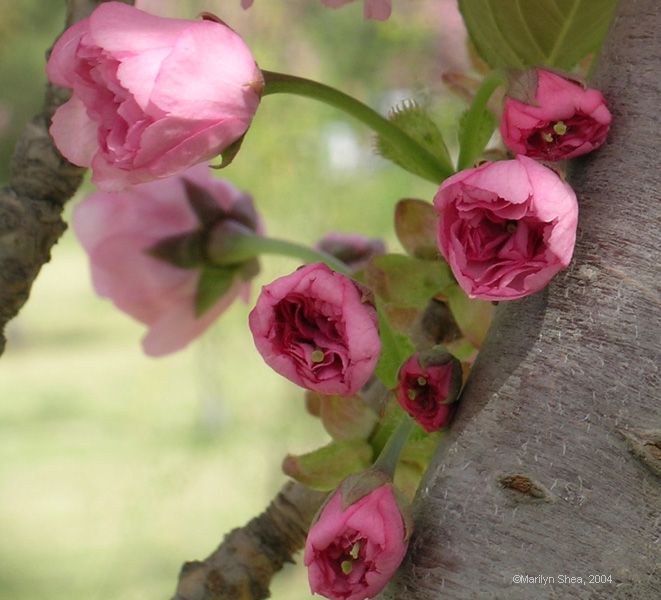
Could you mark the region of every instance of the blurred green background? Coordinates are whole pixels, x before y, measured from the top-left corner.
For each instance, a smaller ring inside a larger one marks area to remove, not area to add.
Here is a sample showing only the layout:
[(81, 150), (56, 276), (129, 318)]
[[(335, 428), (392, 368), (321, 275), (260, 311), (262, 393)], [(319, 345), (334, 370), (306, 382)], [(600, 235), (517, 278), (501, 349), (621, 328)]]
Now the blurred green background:
[[(236, 304), (203, 338), (174, 356), (153, 360), (140, 353), (141, 326), (92, 293), (86, 257), (69, 231), (54, 249), (52, 260), (41, 272), (27, 306), (8, 328), (8, 350), (0, 360), (0, 600), (118, 600), (166, 599), (172, 595), (181, 563), (210, 554), (225, 533), (259, 513), (284, 482), (279, 465), (285, 454), (307, 451), (327, 442), (325, 431), (303, 410), (302, 391), (270, 372), (254, 349), (247, 325), (248, 306)], [(392, 233), (392, 209), (399, 197), (433, 198), (434, 186), (403, 172), (372, 154), (372, 134), (332, 109), (308, 100), (278, 95), (264, 99), (236, 162), (221, 175), (253, 194), (270, 234), (312, 243), (331, 229), (384, 237), (392, 251), (399, 249)], [(460, 105), (442, 90), (440, 76), (451, 57), (443, 57), (437, 1), (397, 2), (393, 18), (385, 23), (363, 22), (361, 1), (336, 12), (321, 8), (316, 0), (258, 1), (250, 11), (241, 11), (238, 0), (186, 1), (150, 0), (139, 5), (160, 15), (193, 17), (202, 10), (214, 11), (246, 38), (262, 67), (311, 77), (338, 86), (385, 112), (395, 101), (412, 96), (429, 101), (451, 143)], [(0, 182), (6, 181), (8, 162), (17, 134), (42, 103), (44, 53), (63, 25), (64, 2), (0, 0)], [(271, 596), (277, 600), (310, 599), (304, 569), (289, 567), (274, 583)], [(291, 260), (267, 258), (253, 290), (298, 266)]]

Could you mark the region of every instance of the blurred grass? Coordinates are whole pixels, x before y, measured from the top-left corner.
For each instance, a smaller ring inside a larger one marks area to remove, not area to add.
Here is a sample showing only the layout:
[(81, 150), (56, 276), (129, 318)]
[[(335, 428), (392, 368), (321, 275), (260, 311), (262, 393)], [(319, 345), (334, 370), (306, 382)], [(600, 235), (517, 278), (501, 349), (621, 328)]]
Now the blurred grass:
[[(30, 301), (10, 326), (8, 349), (0, 364), (0, 600), (71, 600), (134, 600), (170, 598), (182, 562), (206, 556), (232, 527), (239, 526), (261, 511), (284, 481), (279, 466), (283, 456), (320, 446), (327, 440), (321, 426), (303, 411), (302, 392), (270, 371), (254, 349), (247, 326), (248, 306), (237, 304), (202, 338), (182, 353), (156, 360), (146, 358), (139, 348), (143, 328), (91, 292), (86, 259), (70, 231), (65, 234), (36, 282)], [(402, 172), (371, 155), (371, 135), (329, 108), (305, 99), (277, 96), (265, 99), (235, 163), (220, 174), (254, 195), (270, 234), (312, 243), (330, 229), (385, 236), (391, 249), (398, 247), (392, 235), (392, 208), (400, 197), (432, 198), (435, 187)], [(209, 4), (244, 35), (264, 67), (311, 76), (343, 86), (378, 107), (386, 91), (404, 85), (425, 89), (429, 86), (416, 78), (433, 71), (433, 29), (423, 15), (406, 22), (364, 23), (358, 6), (339, 11), (323, 11), (313, 2), (259, 3), (248, 13), (238, 10), (239, 0), (225, 0)], [(5, 168), (15, 132), (40, 103), (44, 51), (62, 21), (62, 6), (30, 0), (18, 4), (0, 0), (0, 106), (11, 112), (11, 127), (0, 130), (0, 168)], [(274, 600), (306, 600), (310, 597), (304, 570), (290, 567), (273, 583)], [(333, 167), (332, 137), (339, 130), (358, 156), (357, 167)], [(261, 285), (297, 267), (291, 260), (268, 258), (254, 287), (253, 298)], [(203, 7), (198, 1), (187, 3), (150, 2), (163, 14), (192, 16)], [(458, 107), (444, 101), (441, 124), (450, 131)], [(401, 55), (394, 66), (383, 58), (394, 57), (392, 39), (411, 54), (407, 68)]]

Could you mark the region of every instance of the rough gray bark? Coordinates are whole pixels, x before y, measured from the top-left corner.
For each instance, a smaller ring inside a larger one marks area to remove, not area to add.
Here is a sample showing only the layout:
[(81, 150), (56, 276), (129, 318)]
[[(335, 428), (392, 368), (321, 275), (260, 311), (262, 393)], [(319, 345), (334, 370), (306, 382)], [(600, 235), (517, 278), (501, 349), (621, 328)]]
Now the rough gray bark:
[[(659, 401), (659, 290), (656, 276), (659, 263), (659, 220), (658, 116), (661, 13), (656, 0), (623, 0), (604, 49), (594, 81), (608, 99), (615, 119), (608, 142), (599, 152), (573, 165), (570, 180), (578, 194), (581, 211), (578, 240), (573, 265), (544, 292), (521, 301), (501, 304), (464, 396), (459, 416), (420, 490), (416, 505), (416, 528), (406, 563), (383, 597), (411, 600), (590, 598), (644, 600), (661, 598), (661, 489), (659, 477), (661, 461), (661, 407)], [(556, 582), (514, 584), (515, 574), (554, 577)], [(612, 575), (612, 583), (587, 583), (591, 574)], [(586, 584), (560, 582), (561, 574), (583, 578)]]
[[(43, 111), (28, 124), (18, 142), (12, 159), (8, 186), (0, 189), (0, 356), (5, 346), (4, 328), (7, 322), (15, 316), (28, 298), (32, 284), (43, 265), (50, 260), (50, 251), (66, 228), (61, 216), (65, 202), (73, 196), (82, 181), (84, 169), (72, 165), (62, 157), (54, 145), (48, 133), (51, 118), (57, 107), (68, 99), (68, 91), (48, 84), (46, 92)], [(89, 15), (94, 8), (104, 0), (67, 0), (67, 26)], [(130, 0), (122, 0), (132, 5)]]

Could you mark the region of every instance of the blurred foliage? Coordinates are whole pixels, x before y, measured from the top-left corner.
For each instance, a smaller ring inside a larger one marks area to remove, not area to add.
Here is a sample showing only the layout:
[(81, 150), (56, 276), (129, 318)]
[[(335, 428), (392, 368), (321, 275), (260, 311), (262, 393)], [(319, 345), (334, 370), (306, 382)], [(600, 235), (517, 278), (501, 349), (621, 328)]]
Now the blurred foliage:
[[(143, 356), (138, 343), (144, 329), (92, 293), (85, 256), (69, 231), (54, 250), (52, 262), (40, 274), (31, 298), (21, 315), (10, 324), (8, 350), (0, 363), (0, 600), (71, 600), (138, 600), (170, 597), (182, 562), (209, 554), (225, 533), (260, 512), (285, 479), (279, 466), (286, 453), (302, 454), (326, 443), (329, 438), (319, 422), (304, 411), (303, 392), (270, 371), (253, 348), (247, 325), (248, 306), (236, 304), (207, 335), (183, 352), (156, 361)], [(402, 197), (433, 198), (434, 186), (402, 171), (372, 153), (372, 135), (331, 108), (303, 98), (277, 96), (265, 98), (235, 162), (219, 174), (253, 194), (269, 234), (311, 244), (330, 229), (385, 237), (391, 252), (399, 248), (392, 227), (394, 205)], [(435, 23), (429, 11), (435, 0), (407, 3), (389, 23), (364, 22), (359, 2), (335, 12), (311, 0), (258, 1), (250, 11), (241, 11), (238, 0), (190, 1), (143, 0), (143, 6), (164, 15), (192, 17), (202, 10), (214, 11), (246, 38), (262, 67), (307, 76), (339, 86), (384, 111), (408, 93), (429, 104), (447, 140), (452, 142), (461, 105), (441, 94)], [(41, 105), (44, 82), (44, 54), (63, 25), (64, 2), (0, 0), (0, 178), (6, 177), (8, 159), (19, 131)], [(308, 600), (305, 571), (292, 567), (275, 581), (271, 596), (276, 600)], [(297, 267), (293, 260), (267, 258), (253, 289)]]

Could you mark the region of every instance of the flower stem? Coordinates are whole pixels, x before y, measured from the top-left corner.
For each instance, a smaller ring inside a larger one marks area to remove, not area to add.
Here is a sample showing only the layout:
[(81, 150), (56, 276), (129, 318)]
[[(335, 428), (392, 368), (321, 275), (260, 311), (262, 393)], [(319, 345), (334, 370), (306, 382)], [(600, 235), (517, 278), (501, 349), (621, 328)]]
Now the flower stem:
[(217, 266), (225, 266), (244, 262), (261, 254), (282, 255), (297, 258), (306, 263), (322, 262), (335, 271), (348, 275), (351, 274), (346, 264), (331, 255), (294, 242), (249, 234), (243, 234), (227, 238), (212, 238), (207, 248), (207, 255), (213, 264)]
[(405, 414), (400, 421), (388, 439), (377, 459), (374, 464), (373, 468), (387, 474), (392, 478), (400, 455), (407, 441), (414, 424), (414, 422), (408, 414)]
[(288, 93), (312, 98), (330, 105), (343, 111), (357, 119), (369, 127), (385, 140), (398, 147), (416, 161), (426, 179), (435, 183), (439, 183), (454, 172), (451, 164), (440, 157), (434, 155), (405, 132), (371, 108), (358, 100), (334, 88), (312, 80), (295, 76), (268, 71), (262, 71), (265, 82), (265, 87), (263, 95), (278, 93)]

